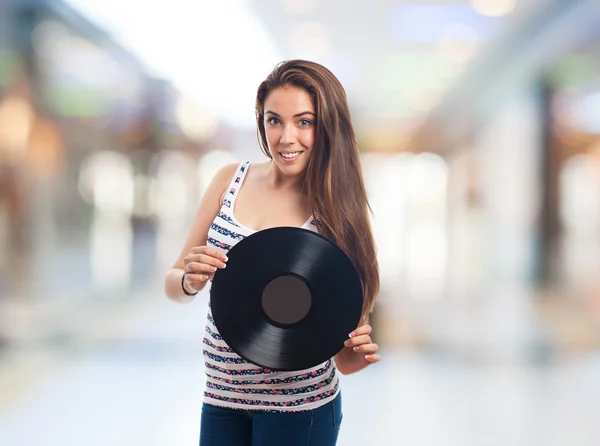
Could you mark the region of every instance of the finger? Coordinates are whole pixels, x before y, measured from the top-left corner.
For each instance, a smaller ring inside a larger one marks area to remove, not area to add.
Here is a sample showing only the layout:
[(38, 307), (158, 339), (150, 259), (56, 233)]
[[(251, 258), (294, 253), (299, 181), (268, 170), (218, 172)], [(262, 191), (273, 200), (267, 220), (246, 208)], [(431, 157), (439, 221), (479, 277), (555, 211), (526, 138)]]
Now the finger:
[(214, 247), (210, 246), (199, 246), (197, 247), (193, 247), (190, 252), (194, 254), (205, 254), (209, 256), (214, 257), (224, 262), (228, 260), (227, 256), (220, 250)]
[(208, 280), (210, 275), (204, 274), (203, 274), (186, 273), (185, 277), (185, 281), (193, 285), (195, 281), (199, 283), (204, 282)]
[(218, 258), (205, 254), (194, 254), (186, 257), (186, 262), (189, 263), (195, 262), (198, 263), (202, 263), (213, 266), (217, 268), (225, 268), (226, 264)]
[(374, 354), (367, 354), (366, 356), (365, 354), (365, 359), (370, 363), (375, 363), (380, 361), (381, 359), (380, 355)]
[(348, 335), (352, 338), (353, 337), (363, 335), (367, 335), (371, 333), (372, 331), (372, 327), (368, 324), (366, 324), (359, 327), (352, 332)]
[(344, 344), (345, 346), (350, 347), (356, 346), (364, 344), (370, 344), (372, 341), (370, 336), (368, 335), (363, 335), (359, 336), (356, 336), (346, 340)]
[(377, 344), (373, 343), (369, 343), (371, 344), (366, 344), (360, 345), (353, 347), (353, 351), (368, 354), (373, 354), (377, 352), (379, 348)]
[(215, 272), (217, 268), (211, 265), (195, 262), (186, 264), (184, 268), (185, 273), (196, 274), (210, 274)]
[(201, 255), (200, 258), (200, 262), (203, 263), (207, 263), (212, 265), (218, 268), (224, 268), (227, 266), (226, 265), (225, 261), (221, 260), (220, 258), (208, 255)]
[(184, 263), (196, 262), (201, 263), (207, 263), (215, 266), (220, 268), (224, 268), (226, 264), (227, 256), (216, 256), (209, 253), (198, 253), (190, 252), (184, 259)]

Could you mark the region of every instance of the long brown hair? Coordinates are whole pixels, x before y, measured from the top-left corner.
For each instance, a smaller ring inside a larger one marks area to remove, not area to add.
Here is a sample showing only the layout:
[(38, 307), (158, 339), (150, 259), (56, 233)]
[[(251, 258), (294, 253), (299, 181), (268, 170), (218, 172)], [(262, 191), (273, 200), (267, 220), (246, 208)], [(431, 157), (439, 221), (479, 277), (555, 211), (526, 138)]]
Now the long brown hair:
[(267, 95), (274, 89), (288, 85), (292, 85), (306, 90), (312, 98), (317, 116), (315, 142), (306, 173), (306, 187), (310, 209), (318, 222), (319, 232), (340, 247), (351, 259), (360, 277), (363, 290), (363, 315), (367, 316), (372, 310), (379, 290), (379, 270), (375, 245), (370, 224), (371, 209), (367, 197), (362, 173), (360, 156), (352, 123), (345, 90), (334, 74), (324, 66), (313, 62), (301, 60), (290, 60), (279, 63), (258, 88), (256, 102), (257, 133), (261, 148), (267, 157), (271, 158), (264, 127), (264, 105)]

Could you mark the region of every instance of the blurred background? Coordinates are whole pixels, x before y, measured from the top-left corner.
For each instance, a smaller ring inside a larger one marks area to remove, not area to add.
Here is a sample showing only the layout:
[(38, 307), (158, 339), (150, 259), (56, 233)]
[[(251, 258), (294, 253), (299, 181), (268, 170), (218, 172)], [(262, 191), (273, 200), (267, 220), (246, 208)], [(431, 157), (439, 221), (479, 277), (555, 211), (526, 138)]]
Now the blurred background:
[(179, 254), (200, 197), (215, 171), (224, 164), (243, 160), (262, 161), (254, 126), (254, 98), (257, 87), (278, 61), (291, 58), (313, 59), (330, 67), (346, 87), (361, 150), (381, 265), (382, 288), (372, 321), (383, 362), (342, 380), (346, 412), (339, 445), (479, 446), (500, 445), (588, 446), (598, 444), (600, 399), (600, 128), (600, 5), (597, 0), (254, 0), (202, 1), (0, 0), (0, 444), (8, 446), (51, 445), (197, 445), (203, 384), (202, 340), (207, 294), (184, 306), (168, 301), (161, 290), (164, 274)]

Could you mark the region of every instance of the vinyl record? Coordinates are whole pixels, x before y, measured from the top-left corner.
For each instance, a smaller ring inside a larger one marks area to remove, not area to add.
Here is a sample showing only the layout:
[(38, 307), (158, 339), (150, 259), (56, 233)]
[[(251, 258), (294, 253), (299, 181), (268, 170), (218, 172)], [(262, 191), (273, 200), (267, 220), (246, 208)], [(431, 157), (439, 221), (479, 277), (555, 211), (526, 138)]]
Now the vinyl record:
[(273, 370), (294, 371), (310, 368), (327, 361), (342, 349), (349, 333), (357, 327), (361, 316), (363, 300), (360, 279), (351, 261), (339, 247), (321, 235), (305, 229), (292, 227), (278, 227), (256, 232), (237, 243), (228, 253), (227, 268), (215, 271), (210, 294), (211, 311), (218, 331), (228, 345), (241, 357), (259, 366)]

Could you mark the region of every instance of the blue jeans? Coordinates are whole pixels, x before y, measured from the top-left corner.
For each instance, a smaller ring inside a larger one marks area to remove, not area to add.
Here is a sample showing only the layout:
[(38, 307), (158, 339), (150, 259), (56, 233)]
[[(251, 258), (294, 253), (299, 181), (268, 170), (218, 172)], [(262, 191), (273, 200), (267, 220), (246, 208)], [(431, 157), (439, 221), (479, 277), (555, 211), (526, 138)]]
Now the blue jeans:
[(200, 446), (332, 446), (336, 444), (342, 419), (341, 391), (334, 400), (316, 409), (298, 412), (284, 412), (280, 413), (222, 408), (206, 404), (202, 408), (200, 434)]

